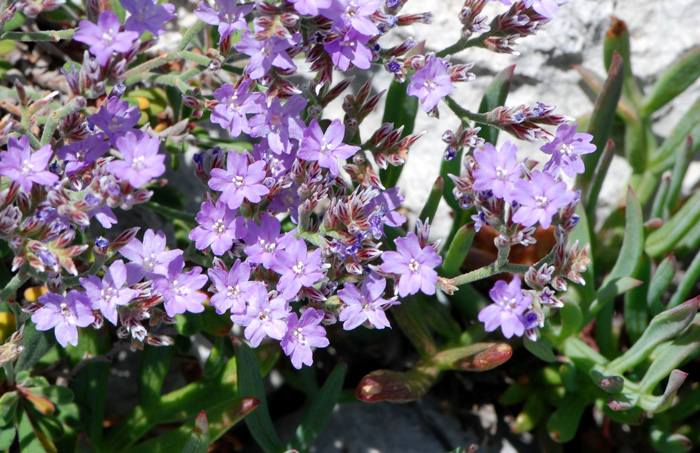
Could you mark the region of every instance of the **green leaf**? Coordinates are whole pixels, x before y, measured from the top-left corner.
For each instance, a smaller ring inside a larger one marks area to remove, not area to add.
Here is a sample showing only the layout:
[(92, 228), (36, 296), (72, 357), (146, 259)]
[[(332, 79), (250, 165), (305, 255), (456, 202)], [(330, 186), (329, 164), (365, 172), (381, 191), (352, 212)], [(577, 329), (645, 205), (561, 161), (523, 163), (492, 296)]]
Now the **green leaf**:
[(655, 175), (659, 175), (666, 170), (672, 168), (676, 159), (676, 153), (680, 151), (684, 142), (688, 136), (692, 137), (694, 145), (693, 152), (697, 150), (700, 145), (700, 97), (695, 102), (681, 118), (669, 135), (654, 154), (649, 163), (649, 170)]
[(404, 372), (399, 372), (388, 370), (376, 370), (363, 377), (356, 388), (355, 395), (360, 401), (369, 402), (387, 401), (392, 402), (407, 402), (422, 398), (428, 391), (439, 374), (438, 366), (420, 364), (414, 368)]
[(13, 423), (8, 425), (0, 428), (0, 451), (4, 451), (10, 448), (16, 436), (16, 429)]
[(700, 252), (698, 252), (691, 262), (675, 292), (671, 298), (667, 306), (669, 309), (675, 307), (685, 300), (695, 286), (700, 276)]
[(40, 387), (34, 387), (27, 389), (30, 393), (47, 399), (59, 405), (69, 404), (74, 401), (74, 396), (73, 392), (70, 388), (62, 386), (44, 386)]
[(647, 302), (651, 269), (651, 262), (648, 257), (644, 257), (634, 276), (637, 279), (643, 283), (625, 294), (624, 309), (625, 325), (625, 329), (632, 343), (636, 342), (641, 336), (648, 325), (649, 313)]
[(695, 47), (686, 53), (661, 76), (644, 99), (641, 114), (646, 117), (650, 117), (655, 112), (682, 93), (696, 81), (700, 75), (700, 47)]
[(679, 200), (682, 184), (693, 157), (693, 142), (691, 137), (687, 137), (681, 148), (677, 154), (671, 176), (666, 203), (666, 207), (669, 212), (674, 212), (677, 208)]
[(694, 225), (700, 222), (700, 191), (694, 194), (673, 217), (658, 229), (649, 234), (644, 245), (645, 249), (649, 256), (656, 259), (672, 250), (672, 249)]
[(333, 409), (338, 401), (344, 380), (345, 374), (345, 366), (338, 363), (322, 387), (313, 398), (310, 404), (305, 411), (300, 424), (296, 431), (294, 438), (289, 445), (289, 449), (297, 449), (303, 451), (309, 450), (331, 418)]
[(5, 426), (12, 422), (15, 417), (15, 413), (18, 405), (19, 397), (16, 391), (12, 391), (4, 393), (0, 397), (0, 426)]
[(194, 427), (189, 437), (182, 450), (183, 453), (206, 453), (210, 444), (211, 439), (209, 429), (209, 423), (205, 411), (202, 411), (194, 421)]
[(550, 416), (547, 422), (547, 430), (551, 438), (556, 442), (565, 443), (573, 439), (577, 431), (584, 410), (589, 401), (585, 398), (582, 398), (580, 394), (567, 394), (560, 407), (554, 412)]
[(423, 315), (419, 304), (415, 298), (410, 297), (403, 300), (401, 304), (392, 308), (392, 313), (397, 323), (400, 328), (422, 357), (427, 358), (435, 354), (437, 350), (437, 346), (435, 340), (430, 331), (427, 321)]
[(616, 52), (621, 57), (624, 63), (624, 84), (625, 94), (631, 98), (638, 93), (638, 88), (633, 74), (631, 65), (630, 42), (630, 36), (625, 22), (613, 16), (611, 25), (605, 34), (603, 46), (604, 58), (604, 63), (607, 70), (611, 67)]
[(49, 350), (55, 343), (52, 331), (37, 331), (34, 323), (26, 321), (25, 325), (24, 342), (23, 341), (24, 350), (19, 357), (15, 367), (16, 371), (27, 370), (36, 364)]
[(239, 395), (246, 397), (255, 397), (260, 403), (260, 407), (245, 420), (248, 428), (258, 444), (266, 453), (274, 453), (284, 451), (284, 447), (276, 433), (268, 409), (260, 366), (258, 361), (251, 349), (244, 342), (236, 341), (234, 345), (236, 349), (236, 358), (238, 369), (238, 375)]
[(110, 373), (110, 363), (93, 361), (85, 364), (78, 374), (78, 379), (72, 383), (75, 395), (75, 399), (80, 408), (80, 420), (87, 424), (87, 433), (93, 446), (98, 451), (102, 445), (103, 425), (105, 406), (105, 397), (107, 393), (107, 385)]
[(429, 221), (434, 221), (436, 212), (443, 193), (444, 181), (442, 177), (438, 177), (434, 184), (423, 208), (418, 218), (423, 222)]
[(57, 452), (55, 445), (39, 430), (33, 425), (29, 416), (24, 410), (19, 410), (17, 413), (16, 427), (20, 446), (21, 453), (52, 453)]
[(644, 221), (641, 206), (634, 192), (630, 189), (628, 189), (626, 201), (625, 222), (625, 234), (618, 258), (613, 268), (604, 281), (603, 286), (608, 282), (621, 277), (629, 277), (634, 275), (640, 264), (643, 256), (644, 246)]
[[(408, 136), (413, 132), (419, 104), (418, 98), (414, 96), (409, 96), (405, 93), (409, 83), (399, 83), (392, 80), (387, 94), (386, 99), (382, 123), (392, 123), (395, 128), (404, 127), (402, 134), (402, 138)], [(402, 170), (403, 166), (396, 167), (391, 165), (385, 170), (380, 170), (380, 178), (383, 185), (387, 188), (394, 187), (397, 183)]]
[(125, 19), (126, 13), (125, 9), (122, 6), (119, 0), (108, 0), (109, 2), (109, 9), (115, 13), (119, 19), (121, 23), (124, 23)]
[(455, 235), (448, 249), (443, 262), (441, 275), (450, 278), (456, 276), (460, 273), (460, 269), (466, 258), (476, 233), (473, 227), (474, 223), (468, 223), (460, 228)]
[(184, 314), (179, 314), (175, 315), (176, 321), (175, 327), (180, 334), (188, 337), (197, 334), (201, 330), (203, 326), (202, 317), (200, 313), (185, 312)]
[[(658, 265), (654, 274), (651, 278), (647, 294), (647, 305), (652, 315), (654, 316), (660, 313), (664, 308), (660, 301), (663, 294), (672, 282), (676, 272), (677, 266), (677, 262), (674, 254), (671, 254)], [(673, 308), (677, 303), (672, 306), (670, 304), (667, 308)]]
[[(592, 143), (599, 149), (603, 149), (609, 137), (616, 112), (618, 101), (620, 100), (624, 78), (624, 71), (622, 58), (616, 53), (614, 53), (609, 69), (608, 76), (596, 101), (593, 113), (589, 122), (588, 132), (594, 136)], [(599, 153), (590, 153), (582, 157), (585, 167), (590, 169), (596, 167), (601, 154)], [(581, 177), (585, 189), (590, 185), (590, 173), (586, 173)]]
[[(479, 106), (479, 113), (485, 113), (504, 105), (510, 90), (516, 65), (511, 65), (504, 69), (495, 76), (488, 86)], [(498, 139), (499, 129), (491, 126), (480, 125), (481, 129), (478, 135), (486, 141), (495, 145)]]
[(613, 140), (608, 140), (603, 150), (595, 168), (592, 179), (585, 196), (584, 197), (584, 204), (588, 218), (595, 221), (595, 215), (599, 194), (615, 153), (615, 148)]
[(526, 337), (523, 337), (523, 344), (527, 350), (541, 360), (549, 363), (553, 363), (557, 361), (556, 357), (553, 352), (551, 345), (547, 344), (548, 342), (545, 338), (541, 338), (537, 341), (533, 341)]
[(682, 331), (691, 323), (697, 312), (700, 298), (695, 298), (684, 303), (675, 308), (667, 310), (654, 317), (640, 339), (629, 349), (622, 355), (610, 363), (606, 368), (615, 374), (621, 374), (638, 364), (647, 357), (652, 350), (659, 344), (672, 338)]
[(651, 427), (649, 436), (651, 440), (651, 444), (655, 450), (661, 453), (685, 453), (691, 451), (693, 447), (692, 442), (684, 435), (677, 433), (671, 433), (669, 427), (665, 427), (660, 430), (657, 424)]
[(668, 381), (663, 394), (659, 396), (643, 395), (640, 398), (638, 404), (641, 408), (649, 412), (658, 413), (666, 411), (672, 404), (678, 390), (685, 380), (688, 374), (678, 369), (674, 369), (669, 373), (665, 373), (664, 377), (668, 376)]
[(511, 429), (513, 433), (520, 434), (533, 430), (541, 420), (545, 413), (545, 404), (542, 398), (536, 394), (531, 394), (527, 399), (521, 412), (516, 417)]
[(141, 358), (138, 380), (139, 386), (139, 401), (141, 406), (145, 408), (155, 405), (159, 401), (163, 383), (170, 369), (175, 350), (175, 347), (145, 345)]
[(564, 306), (559, 309), (559, 312), (562, 320), (560, 329), (557, 335), (558, 340), (560, 341), (573, 335), (577, 335), (580, 331), (583, 323), (583, 316), (581, 308), (575, 300), (564, 300)]
[(413, 296), (418, 304), (427, 323), (432, 329), (449, 340), (456, 341), (462, 333), (462, 329), (459, 324), (450, 313), (449, 309), (434, 297), (425, 297), (419, 293)]
[(662, 177), (652, 203), (652, 205), (649, 217), (651, 219), (655, 218), (664, 219), (668, 217), (667, 202), (671, 179), (671, 175), (665, 173)]

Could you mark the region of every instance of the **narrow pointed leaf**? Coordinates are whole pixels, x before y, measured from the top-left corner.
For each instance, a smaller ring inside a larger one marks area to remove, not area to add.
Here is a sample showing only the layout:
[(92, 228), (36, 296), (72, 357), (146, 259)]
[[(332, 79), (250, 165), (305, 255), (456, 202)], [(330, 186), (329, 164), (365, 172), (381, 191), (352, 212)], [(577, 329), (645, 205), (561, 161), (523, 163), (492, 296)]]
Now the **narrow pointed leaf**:
[(194, 426), (182, 450), (183, 453), (206, 453), (210, 444), (211, 438), (209, 428), (209, 423), (205, 411), (202, 411), (194, 421)]
[(624, 305), (625, 329), (632, 343), (636, 342), (641, 336), (648, 325), (649, 317), (649, 310), (647, 302), (651, 269), (651, 261), (645, 256), (642, 260), (641, 264), (635, 273), (634, 277), (643, 283), (625, 294)]
[(538, 395), (532, 394), (526, 401), (522, 411), (517, 415), (511, 429), (513, 433), (520, 434), (531, 431), (535, 428), (545, 414), (545, 404), (542, 398)]
[(8, 425), (0, 428), (0, 450), (3, 451), (8, 450), (14, 441), (16, 434), (16, 429), (13, 423)]
[(695, 47), (686, 53), (659, 78), (643, 101), (643, 106), (641, 110), (642, 115), (648, 117), (653, 113), (661, 108), (682, 93), (696, 81), (700, 75), (700, 47)]
[(546, 425), (550, 438), (557, 442), (564, 443), (572, 440), (576, 433), (584, 410), (588, 401), (577, 394), (568, 394), (565, 398), (560, 407), (550, 415)]
[(301, 451), (308, 451), (321, 433), (324, 428), (330, 420), (334, 408), (340, 396), (345, 375), (345, 368), (343, 364), (338, 364), (326, 380), (324, 384), (313, 398), (311, 403), (305, 411), (300, 424), (296, 431), (295, 436), (290, 445), (290, 449), (297, 449)]
[(639, 399), (639, 404), (644, 410), (656, 413), (664, 412), (670, 407), (679, 389), (689, 374), (675, 368), (668, 377), (668, 382), (663, 394), (660, 396), (652, 396), (644, 395)]
[[(651, 278), (647, 294), (647, 305), (652, 315), (654, 316), (660, 313), (664, 308), (660, 302), (663, 294), (672, 282), (676, 273), (677, 265), (677, 261), (673, 253), (667, 257), (657, 266), (656, 271)], [(674, 304), (673, 306), (669, 305), (668, 308), (672, 308), (678, 304)]]
[(682, 149), (683, 143), (690, 135), (694, 143), (693, 150), (694, 153), (700, 146), (700, 97), (693, 104), (684, 114), (668, 136), (654, 154), (649, 163), (649, 170), (655, 175), (659, 175), (664, 171), (673, 167), (676, 158), (676, 154)]
[(474, 223), (468, 223), (460, 228), (457, 232), (446, 254), (442, 267), (441, 275), (450, 278), (456, 276), (460, 273), (460, 269), (465, 260), (471, 246), (476, 233), (473, 227)]
[(684, 276), (670, 300), (667, 306), (669, 309), (675, 307), (681, 303), (690, 293), (700, 278), (700, 252), (698, 252), (691, 262), (686, 271)]
[(422, 357), (427, 358), (435, 354), (437, 350), (437, 346), (435, 340), (430, 331), (429, 327), (420, 307), (415, 298), (407, 298), (399, 305), (392, 308), (392, 314), (400, 328)]
[(28, 321), (25, 325), (24, 342), (24, 350), (18, 359), (15, 368), (18, 371), (29, 369), (35, 364), (55, 345), (55, 341), (53, 335), (50, 331), (37, 331), (34, 323)]
[[(582, 80), (596, 96), (600, 95), (603, 89), (606, 80), (599, 76), (594, 72), (588, 69), (578, 65), (573, 65), (573, 67), (579, 74)], [(626, 121), (638, 121), (639, 119), (635, 108), (627, 97), (623, 94), (622, 94), (618, 103), (616, 112), (620, 117)]]
[(528, 351), (540, 359), (546, 362), (551, 363), (556, 362), (556, 357), (552, 350), (551, 345), (545, 344), (546, 340), (542, 339), (537, 341), (533, 341), (526, 337), (523, 337), (523, 344)]
[(615, 153), (615, 148), (613, 140), (608, 140), (603, 150), (595, 168), (592, 179), (585, 196), (584, 197), (587, 216), (594, 221), (595, 217), (595, 210), (597, 205), (599, 194), (613, 158)]
[(666, 201), (666, 206), (669, 212), (674, 212), (678, 205), (682, 184), (685, 177), (693, 156), (693, 143), (692, 136), (688, 136), (677, 154), (673, 169), (671, 175), (668, 194)]
[(612, 372), (620, 374), (635, 366), (645, 359), (657, 345), (674, 337), (683, 330), (691, 323), (697, 312), (700, 301), (700, 296), (686, 302), (675, 308), (667, 310), (654, 317), (640, 339), (629, 349), (622, 355), (610, 363), (607, 368)]
[(646, 252), (653, 258), (658, 258), (672, 250), (675, 245), (685, 236), (692, 227), (700, 221), (700, 191), (694, 194), (673, 217), (658, 229), (649, 234), (644, 245)]
[(610, 273), (606, 278), (605, 282), (622, 277), (629, 277), (634, 275), (642, 260), (644, 247), (644, 221), (641, 206), (634, 192), (630, 189), (628, 189), (626, 201), (625, 222), (626, 220), (624, 238), (617, 261)]
[(175, 351), (175, 347), (159, 347), (146, 345), (142, 354), (139, 375), (139, 401), (142, 407), (148, 407), (155, 404), (160, 398), (162, 386), (166, 376), (169, 371), (173, 356)]
[(669, 172), (665, 172), (662, 176), (657, 190), (653, 200), (650, 214), (650, 218), (655, 218), (664, 219), (668, 217), (667, 201), (671, 182), (671, 175)]
[(276, 453), (285, 450), (276, 433), (268, 410), (260, 365), (251, 348), (238, 339), (234, 344), (236, 351), (236, 359), (238, 367), (238, 388), (240, 396), (256, 398), (260, 403), (258, 409), (246, 418), (245, 422), (252, 435), (260, 447), (267, 453)]
[(419, 218), (423, 223), (429, 220), (434, 220), (437, 209), (442, 196), (444, 185), (444, 181), (442, 177), (438, 177), (433, 185), (430, 193), (423, 208), (420, 213)]

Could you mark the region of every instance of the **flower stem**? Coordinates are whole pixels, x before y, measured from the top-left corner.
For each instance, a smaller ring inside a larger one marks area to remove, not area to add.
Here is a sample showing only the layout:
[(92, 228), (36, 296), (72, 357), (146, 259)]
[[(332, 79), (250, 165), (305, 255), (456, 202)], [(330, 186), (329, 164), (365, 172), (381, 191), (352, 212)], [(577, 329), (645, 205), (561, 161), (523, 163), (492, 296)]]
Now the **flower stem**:
[(445, 97), (445, 101), (449, 108), (461, 119), (465, 118), (471, 120), (475, 122), (492, 126), (498, 127), (498, 124), (488, 121), (486, 114), (478, 113), (474, 113), (461, 107), (454, 99), (449, 96)]
[(211, 59), (205, 56), (189, 51), (178, 51), (158, 57), (154, 59), (145, 62), (127, 71), (125, 75), (126, 77), (126, 84), (128, 85), (138, 81), (146, 76), (142, 75), (153, 69), (157, 68), (169, 62), (182, 59), (189, 60), (204, 66), (208, 68)]
[(436, 53), (436, 56), (441, 57), (441, 58), (450, 55), (458, 53), (468, 48), (481, 45), (483, 41), (489, 37), (489, 33), (486, 33), (476, 38), (470, 39), (466, 39), (462, 38), (452, 45)]
[(184, 34), (183, 38), (178, 47), (178, 51), (181, 51), (185, 49), (189, 43), (204, 26), (204, 22), (198, 20), (195, 25), (187, 29), (186, 33)]
[(13, 276), (13, 277), (7, 284), (0, 292), (0, 303), (7, 301), (8, 298), (15, 295), (16, 291), (30, 278), (29, 274), (22, 269)]
[(464, 274), (458, 276), (448, 280), (453, 286), (461, 286), (476, 281), (484, 279), (497, 274), (504, 273), (525, 274), (530, 267), (526, 265), (507, 263), (500, 267), (496, 261), (494, 263)]
[(9, 40), (29, 42), (42, 41), (50, 41), (57, 42), (64, 39), (71, 39), (77, 30), (77, 28), (73, 29), (31, 32), (8, 32), (0, 33), (0, 40)]

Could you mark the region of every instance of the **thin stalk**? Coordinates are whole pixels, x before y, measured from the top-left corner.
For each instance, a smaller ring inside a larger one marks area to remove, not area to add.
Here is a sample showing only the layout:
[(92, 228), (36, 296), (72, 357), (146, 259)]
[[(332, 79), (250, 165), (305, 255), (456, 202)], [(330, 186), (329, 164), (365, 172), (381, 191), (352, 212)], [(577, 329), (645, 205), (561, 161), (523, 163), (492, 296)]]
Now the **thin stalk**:
[(194, 26), (188, 28), (186, 32), (183, 37), (183, 38), (178, 47), (178, 51), (184, 50), (190, 42), (203, 27), (205, 23), (201, 21), (197, 21)]
[(13, 277), (7, 284), (0, 292), (0, 302), (5, 302), (9, 297), (13, 296), (20, 287), (31, 277), (23, 269), (16, 273)]
[(77, 29), (55, 30), (32, 32), (8, 32), (0, 33), (0, 40), (10, 40), (27, 42), (46, 41), (50, 41), (57, 42), (64, 39), (71, 39), (77, 30)]
[(211, 59), (205, 56), (189, 51), (178, 51), (158, 57), (154, 59), (145, 62), (129, 70), (125, 73), (127, 85), (135, 82), (143, 78), (139, 75), (146, 73), (151, 70), (159, 67), (169, 62), (182, 59), (192, 61), (204, 66), (208, 67)]
[(464, 274), (458, 276), (448, 280), (453, 286), (461, 286), (476, 281), (480, 280), (502, 273), (525, 274), (530, 266), (526, 265), (508, 263), (499, 267), (497, 262), (494, 263)]

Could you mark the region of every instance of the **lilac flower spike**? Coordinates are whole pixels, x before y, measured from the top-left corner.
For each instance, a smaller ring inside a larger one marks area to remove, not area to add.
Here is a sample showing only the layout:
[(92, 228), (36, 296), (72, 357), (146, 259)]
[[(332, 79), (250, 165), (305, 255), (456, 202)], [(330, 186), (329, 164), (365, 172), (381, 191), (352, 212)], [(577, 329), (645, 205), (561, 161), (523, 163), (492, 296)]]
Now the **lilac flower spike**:
[(196, 218), (199, 225), (190, 232), (189, 238), (194, 241), (197, 249), (202, 250), (210, 246), (212, 251), (215, 255), (221, 255), (227, 252), (232, 246), (234, 240), (243, 238), (247, 232), (245, 225), (245, 219), (242, 217), (236, 217), (236, 211), (229, 208), (223, 201), (219, 200), (214, 204), (207, 202), (202, 203)]
[(30, 193), (33, 183), (45, 186), (50, 186), (59, 180), (58, 176), (47, 170), (47, 165), (53, 154), (52, 149), (50, 145), (45, 145), (33, 153), (27, 136), (22, 136), (19, 140), (11, 136), (8, 141), (7, 147), (7, 151), (0, 152), (0, 175), (4, 176), (17, 183), (25, 192)]
[(519, 203), (519, 208), (512, 218), (513, 221), (527, 227), (534, 226), (538, 221), (544, 230), (549, 228), (552, 219), (559, 209), (569, 204), (577, 195), (573, 192), (567, 190), (566, 183), (561, 181), (557, 182), (551, 174), (534, 171), (531, 176), (531, 182), (521, 179), (516, 182), (516, 189), (513, 193), (513, 200)]
[(284, 250), (280, 251), (276, 254), (276, 259), (272, 264), (270, 268), (281, 275), (277, 288), (287, 300), (292, 300), (302, 287), (310, 287), (322, 279), (325, 275), (323, 271), (324, 267), (320, 248), (314, 250), (310, 253), (307, 252), (307, 247), (306, 242), (300, 238), (289, 242)]
[(326, 337), (326, 332), (324, 327), (319, 325), (324, 317), (324, 311), (312, 308), (307, 308), (299, 319), (296, 313), (291, 313), (287, 319), (287, 325), (288, 329), (284, 337), (281, 342), (281, 346), (286, 355), (290, 356), (293, 366), (297, 369), (301, 369), (303, 363), (309, 367), (313, 362), (312, 347), (328, 347), (329, 341)]
[(207, 283), (208, 279), (206, 275), (201, 274), (202, 268), (198, 266), (187, 272), (182, 272), (184, 265), (184, 260), (182, 256), (178, 256), (168, 264), (167, 276), (161, 276), (155, 279), (153, 283), (153, 288), (162, 295), (164, 299), (163, 305), (169, 317), (173, 317), (177, 314), (181, 314), (186, 312), (197, 313), (204, 311), (204, 307), (203, 302), (207, 299), (207, 295), (199, 290)]
[(165, 235), (161, 230), (156, 233), (149, 228), (144, 234), (143, 243), (135, 238), (119, 250), (120, 254), (132, 262), (126, 264), (128, 275), (128, 283), (131, 284), (138, 282), (145, 276), (151, 279), (157, 276), (167, 274), (169, 263), (179, 256), (183, 255), (183, 251), (178, 249), (174, 250), (166, 251), (166, 240)]
[(391, 327), (384, 311), (391, 305), (399, 304), (393, 298), (388, 300), (381, 297), (386, 287), (386, 280), (375, 273), (370, 273), (370, 275), (363, 281), (359, 290), (354, 283), (345, 283), (343, 289), (336, 292), (340, 298), (346, 305), (341, 312), (338, 319), (343, 323), (343, 330), (352, 330), (367, 321), (375, 328), (380, 329)]
[(432, 53), (426, 56), (426, 63), (424, 67), (420, 69), (411, 77), (411, 81), (407, 89), (407, 94), (418, 98), (424, 111), (428, 112), (434, 108), (442, 99), (453, 91), (454, 87), (450, 76), (447, 72), (450, 66), (448, 62), (443, 60)]
[(157, 0), (120, 0), (122, 7), (132, 15), (126, 20), (125, 29), (137, 32), (139, 36), (148, 30), (153, 36), (158, 37), (167, 31), (163, 26), (165, 23), (177, 17), (175, 13), (175, 6), (169, 3), (158, 4)]
[(248, 293), (255, 286), (260, 285), (265, 286), (262, 282), (250, 282), (251, 269), (248, 264), (237, 260), (235, 264), (231, 267), (230, 271), (220, 268), (215, 267), (208, 270), (209, 277), (217, 291), (210, 299), (210, 304), (215, 307), (218, 314), (222, 314), (229, 310), (234, 314), (241, 314), (245, 312)]
[(74, 39), (90, 46), (89, 50), (97, 59), (101, 66), (106, 66), (108, 64), (113, 52), (122, 53), (129, 51), (134, 43), (139, 37), (139, 33), (132, 31), (128, 31), (120, 32), (121, 23), (115, 13), (108, 11), (102, 11), (98, 17), (98, 23), (95, 24), (87, 20), (82, 20), (79, 24), (79, 30), (74, 34)]
[(263, 93), (249, 93), (248, 90), (253, 80), (249, 79), (236, 87), (225, 84), (213, 92), (213, 96), (220, 102), (214, 108), (211, 115), (211, 121), (225, 129), (228, 129), (233, 137), (239, 136), (242, 132), (249, 133), (247, 114), (256, 114), (262, 112), (264, 97)]
[(298, 154), (300, 158), (311, 161), (317, 161), (320, 167), (329, 169), (332, 176), (337, 176), (339, 172), (338, 159), (347, 159), (356, 153), (361, 148), (358, 146), (353, 146), (342, 143), (345, 132), (345, 127), (339, 119), (336, 119), (329, 125), (325, 134), (317, 121), (313, 119), (308, 127), (305, 131)]
[(428, 295), (434, 295), (438, 276), (434, 268), (441, 264), (442, 260), (432, 246), (420, 247), (419, 240), (415, 233), (409, 233), (405, 238), (398, 238), (395, 242), (397, 251), (387, 251), (382, 254), (383, 263), (381, 265), (380, 270), (385, 273), (399, 275), (399, 280), (396, 290), (401, 298), (411, 294), (416, 294), (419, 290)]
[(109, 171), (113, 172), (116, 177), (128, 181), (133, 187), (138, 188), (155, 178), (161, 176), (166, 170), (164, 165), (165, 155), (158, 153), (160, 146), (160, 139), (157, 137), (152, 137), (145, 133), (137, 131), (140, 137), (134, 132), (128, 132), (123, 136), (118, 138), (116, 142), (116, 147), (122, 156), (122, 160), (118, 160), (110, 162), (107, 167)]
[(226, 203), (230, 209), (236, 209), (242, 205), (244, 198), (253, 203), (260, 203), (261, 197), (269, 193), (269, 189), (261, 183), (266, 175), (264, 161), (257, 161), (249, 166), (247, 156), (234, 150), (229, 150), (227, 157), (227, 170), (216, 168), (211, 171), (211, 178), (208, 182), (209, 187), (213, 190), (222, 192), (220, 199)]
[(500, 326), (504, 336), (510, 339), (513, 335), (522, 336), (526, 329), (532, 328), (533, 322), (529, 317), (524, 315), (525, 311), (529, 308), (532, 303), (532, 296), (522, 293), (520, 275), (515, 275), (509, 284), (502, 280), (497, 281), (493, 288), (488, 292), (494, 303), (482, 309), (478, 315), (478, 320), (485, 324), (484, 328), (488, 332), (493, 331)]
[(36, 325), (36, 330), (45, 331), (53, 328), (58, 342), (65, 348), (69, 343), (74, 346), (78, 346), (78, 332), (77, 327), (88, 327), (95, 319), (88, 299), (85, 294), (72, 289), (64, 297), (50, 292), (42, 296), (37, 300), (44, 305), (34, 313), (31, 319)]
[(583, 162), (579, 156), (585, 154), (593, 153), (597, 147), (591, 143), (593, 135), (585, 133), (576, 133), (577, 125), (571, 125), (563, 124), (558, 127), (554, 139), (540, 148), (543, 152), (551, 155), (551, 159), (544, 167), (544, 171), (555, 171), (560, 168), (563, 173), (572, 178), (577, 174), (582, 174), (585, 170)]
[(85, 278), (80, 278), (80, 283), (86, 291), (87, 296), (92, 303), (93, 309), (100, 310), (106, 319), (110, 321), (113, 325), (117, 325), (118, 317), (117, 306), (125, 305), (135, 298), (140, 292), (129, 288), (124, 288), (127, 278), (126, 266), (122, 260), (117, 260), (106, 270), (103, 279), (99, 279), (97, 276), (89, 275)]
[(286, 319), (290, 311), (289, 303), (283, 297), (276, 297), (271, 300), (264, 284), (259, 284), (250, 288), (247, 295), (248, 306), (244, 314), (231, 316), (231, 320), (238, 325), (247, 327), (244, 332), (245, 336), (251, 343), (253, 347), (259, 346), (262, 341), (266, 336), (278, 340), (282, 340), (287, 332), (287, 326)]
[(508, 202), (512, 202), (512, 193), (515, 187), (515, 183), (520, 179), (521, 173), (521, 166), (517, 158), (517, 147), (508, 141), (498, 150), (488, 142), (484, 144), (484, 149), (476, 149), (473, 156), (480, 167), (473, 172), (474, 180), (473, 189), (480, 191), (486, 191), (491, 190), (496, 197), (503, 199)]
[(248, 14), (254, 9), (255, 5), (251, 4), (237, 6), (237, 0), (216, 0), (216, 4), (218, 11), (209, 6), (208, 4), (202, 1), (199, 4), (199, 8), (194, 11), (196, 17), (208, 24), (218, 26), (218, 31), (220, 35), (219, 45), (236, 30), (247, 30), (248, 26), (244, 16)]

